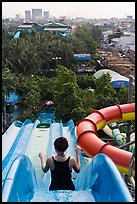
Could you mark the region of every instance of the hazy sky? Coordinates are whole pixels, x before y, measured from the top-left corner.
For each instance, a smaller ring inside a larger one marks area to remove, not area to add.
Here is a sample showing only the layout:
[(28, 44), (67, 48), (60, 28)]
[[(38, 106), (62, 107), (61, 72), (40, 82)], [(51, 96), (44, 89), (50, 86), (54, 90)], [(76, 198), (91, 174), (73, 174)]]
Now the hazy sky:
[(51, 16), (59, 17), (60, 16), (65, 16), (73, 18), (74, 17), (95, 18), (109, 18), (113, 17), (122, 18), (126, 17), (128, 15), (132, 15), (134, 19), (135, 17), (135, 2), (2, 2), (2, 17), (12, 17), (14, 18), (16, 14), (20, 14), (21, 17), (24, 17), (25, 13), (25, 10), (30, 10), (34, 8), (39, 8), (43, 10), (41, 11), (48, 11)]

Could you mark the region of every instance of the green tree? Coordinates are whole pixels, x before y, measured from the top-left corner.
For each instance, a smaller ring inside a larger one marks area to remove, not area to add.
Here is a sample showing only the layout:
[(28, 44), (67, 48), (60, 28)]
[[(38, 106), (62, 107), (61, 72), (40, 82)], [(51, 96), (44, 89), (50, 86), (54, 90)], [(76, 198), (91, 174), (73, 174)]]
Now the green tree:
[(66, 122), (70, 119), (78, 120), (76, 119), (80, 116), (74, 116), (74, 110), (76, 110), (78, 108), (83, 108), (83, 106), (81, 98), (79, 96), (79, 87), (78, 87), (75, 73), (71, 70), (69, 70), (65, 67), (61, 66), (58, 66), (57, 72), (57, 76), (55, 80), (54, 79), (53, 90), (53, 96), (56, 109), (55, 114), (57, 118), (61, 118), (61, 119)]
[(100, 78), (96, 79), (96, 85), (95, 94), (97, 101), (97, 105), (96, 103), (97, 107), (95, 108), (99, 109), (113, 105), (119, 102), (118, 101), (118, 100), (116, 96), (116, 90), (115, 90), (113, 85), (111, 83), (111, 77), (109, 73), (105, 74), (103, 74)]
[(83, 108), (85, 112), (86, 116), (90, 114), (92, 110), (96, 109), (97, 100), (95, 94), (93, 90), (89, 89), (84, 89), (83, 91), (82, 89), (80, 93), (79, 91), (79, 94), (83, 104)]
[(77, 78), (77, 82), (78, 86), (82, 89), (90, 88), (95, 89), (96, 87), (96, 81), (93, 76), (86, 76), (88, 75), (84, 76), (79, 76), (78, 74)]
[(7, 43), (8, 44), (3, 43), (3, 53), (2, 51), (3, 57), (2, 55), (3, 63), (7, 66), (8, 66), (11, 71), (17, 74), (21, 73), (25, 74), (29, 74), (29, 75), (38, 73), (40, 69), (41, 65), (41, 62), (38, 56), (37, 50), (35, 46), (33, 46), (33, 44), (31, 40), (32, 37), (30, 36), (26, 36), (23, 38), (15, 40), (13, 39)]
[[(122, 86), (121, 88), (117, 90), (117, 92), (116, 96), (118, 100), (119, 105), (120, 104), (124, 104), (128, 103), (128, 87), (129, 89), (128, 85), (127, 87)], [(136, 103), (135, 102), (135, 87), (133, 87), (132, 92), (132, 102)]]
[(2, 69), (2, 92), (6, 93), (6, 94), (10, 92), (15, 91), (16, 84), (17, 82), (17, 78), (15, 74), (10, 71), (8, 67), (4, 67), (6, 68)]
[(33, 89), (31, 90), (27, 93), (26, 94), (24, 98), (24, 106), (26, 107), (23, 112), (24, 119), (25, 118), (27, 119), (28, 118), (33, 121), (36, 119), (37, 119), (38, 115), (40, 111), (41, 103), (41, 98), (40, 94), (37, 90)]

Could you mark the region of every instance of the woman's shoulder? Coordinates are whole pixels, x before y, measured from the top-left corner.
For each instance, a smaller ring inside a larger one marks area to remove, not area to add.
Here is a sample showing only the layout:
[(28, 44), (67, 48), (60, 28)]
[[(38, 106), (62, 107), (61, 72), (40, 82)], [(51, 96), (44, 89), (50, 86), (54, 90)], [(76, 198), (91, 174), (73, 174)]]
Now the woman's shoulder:
[(70, 159), (74, 160), (76, 159), (72, 156), (68, 156), (70, 157)]
[(70, 158), (70, 162), (75, 162), (75, 158), (71, 156), (69, 156)]
[(47, 162), (49, 163), (53, 162), (54, 157), (52, 156), (47, 158)]

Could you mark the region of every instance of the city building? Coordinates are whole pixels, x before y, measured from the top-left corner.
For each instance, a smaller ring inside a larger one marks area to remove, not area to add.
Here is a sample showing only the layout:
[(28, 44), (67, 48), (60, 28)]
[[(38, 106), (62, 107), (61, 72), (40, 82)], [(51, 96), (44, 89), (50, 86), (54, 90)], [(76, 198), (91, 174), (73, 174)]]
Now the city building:
[(104, 41), (107, 41), (109, 35), (112, 35), (113, 33), (112, 28), (111, 30), (103, 31), (102, 33), (104, 37)]
[(44, 11), (43, 14), (44, 19), (48, 20), (49, 18), (49, 11)]
[(41, 18), (42, 18), (42, 9), (32, 9), (32, 19)]
[(122, 50), (126, 50), (129, 46), (134, 45), (135, 45), (135, 35), (131, 35), (129, 36), (123, 36), (120, 38), (114, 38), (111, 40), (112, 44), (114, 44), (115, 47), (121, 49)]
[(43, 29), (41, 25), (36, 23), (33, 23), (27, 22), (25, 23), (24, 23), (18, 26), (18, 30), (28, 30), (28, 29), (39, 32), (39, 31), (43, 31)]
[(132, 29), (133, 30), (134, 25), (135, 27), (135, 20), (130, 18), (126, 19), (128, 18), (124, 19), (120, 19), (118, 22), (118, 27), (122, 30), (126, 30), (130, 31)]
[(127, 20), (132, 20), (133, 16), (127, 16)]
[(68, 36), (66, 35), (70, 34), (71, 30), (72, 30), (71, 26), (62, 24), (62, 23), (51, 22), (44, 25), (45, 26), (44, 31), (51, 31), (57, 34), (63, 35), (64, 36)]
[(18, 14), (17, 13), (15, 19), (18, 20), (20, 20), (20, 15)]
[(25, 13), (25, 19), (28, 20), (26, 19), (30, 20), (31, 18), (31, 14), (30, 10), (26, 10)]
[(126, 54), (133, 63), (135, 64), (135, 45), (130, 45), (128, 49)]

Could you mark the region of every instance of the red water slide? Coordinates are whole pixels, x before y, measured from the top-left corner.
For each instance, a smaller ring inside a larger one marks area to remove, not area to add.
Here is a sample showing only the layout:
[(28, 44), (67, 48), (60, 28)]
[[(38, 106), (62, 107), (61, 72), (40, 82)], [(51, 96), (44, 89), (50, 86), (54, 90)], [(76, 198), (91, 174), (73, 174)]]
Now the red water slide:
[[(117, 105), (119, 104), (105, 108), (98, 110), (93, 111), (90, 115), (80, 121), (79, 122), (76, 127), (76, 132), (78, 145), (82, 148), (85, 153), (91, 157), (93, 157), (97, 154), (99, 153), (103, 153), (109, 156), (115, 163), (120, 171), (127, 174), (129, 173), (129, 168), (132, 155), (132, 153), (122, 149), (120, 149), (112, 145), (113, 144), (103, 142), (99, 137), (96, 130), (103, 129), (105, 125), (114, 122), (122, 121), (135, 120), (135, 103), (129, 103), (131, 104)], [(132, 174), (134, 177), (135, 173), (135, 165), (134, 163)]]

